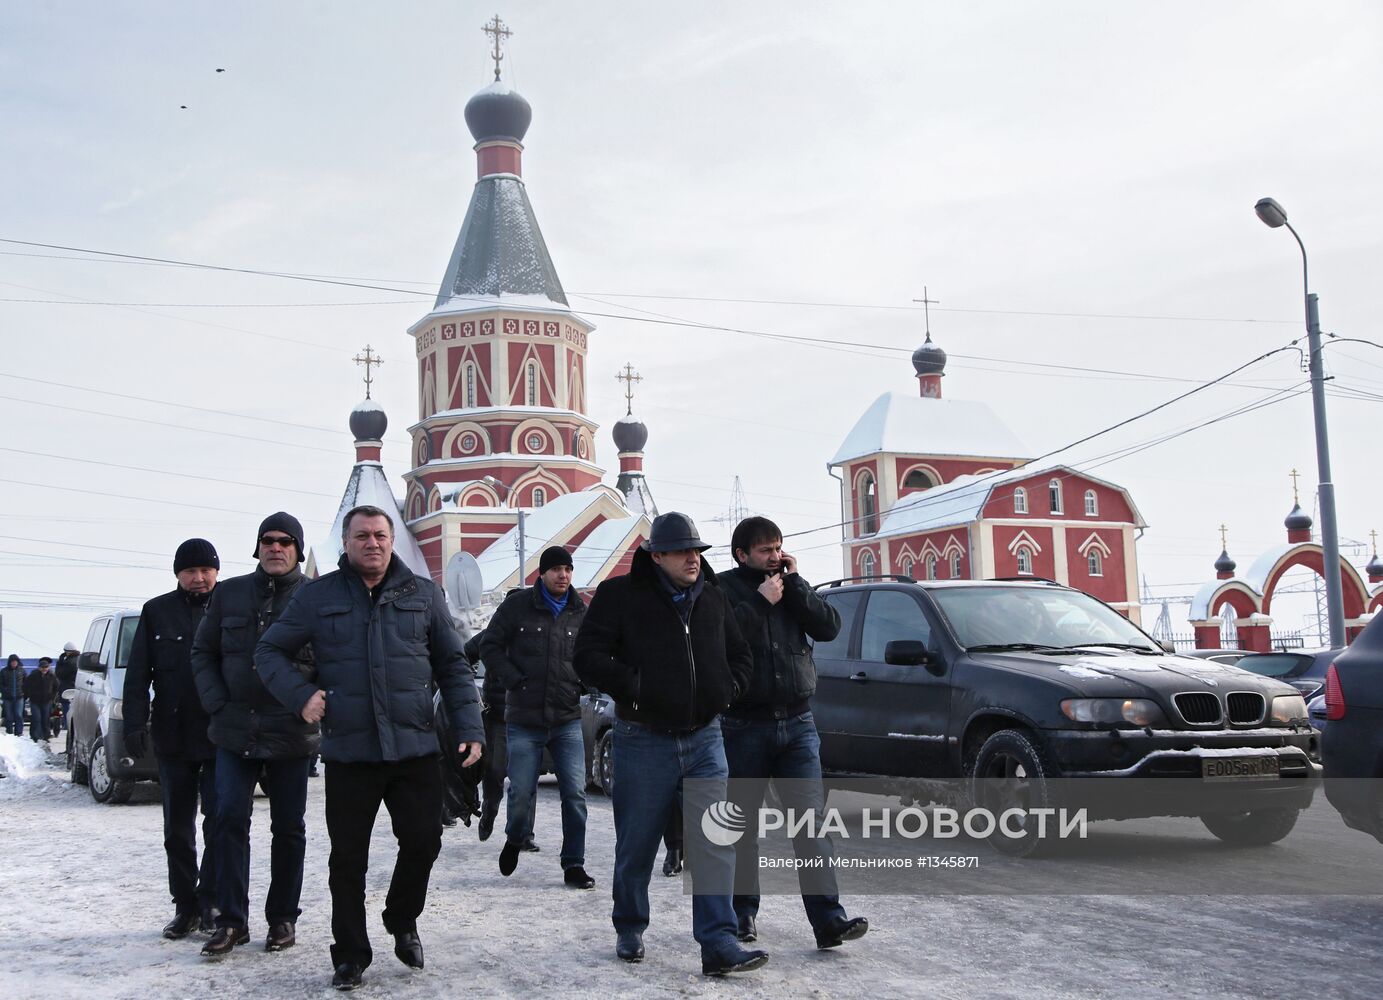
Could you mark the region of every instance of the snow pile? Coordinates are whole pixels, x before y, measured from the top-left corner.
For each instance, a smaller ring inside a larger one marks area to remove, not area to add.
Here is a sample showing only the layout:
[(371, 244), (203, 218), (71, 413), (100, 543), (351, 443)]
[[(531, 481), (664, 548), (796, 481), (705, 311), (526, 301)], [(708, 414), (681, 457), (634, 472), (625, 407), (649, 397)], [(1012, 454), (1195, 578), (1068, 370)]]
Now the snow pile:
[(49, 765), (48, 755), (40, 744), (35, 743), (29, 739), (8, 734), (0, 734), (0, 775), (4, 776), (0, 783), (0, 800), (10, 800), (36, 794), (49, 794), (55, 791), (60, 792), (72, 787), (66, 773), (54, 770)]

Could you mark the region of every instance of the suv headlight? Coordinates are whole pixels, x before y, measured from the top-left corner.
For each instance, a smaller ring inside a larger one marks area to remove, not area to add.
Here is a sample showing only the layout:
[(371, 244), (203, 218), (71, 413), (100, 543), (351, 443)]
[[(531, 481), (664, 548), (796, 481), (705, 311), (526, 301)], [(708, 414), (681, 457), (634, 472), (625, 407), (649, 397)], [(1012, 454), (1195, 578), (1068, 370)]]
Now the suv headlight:
[(1272, 723), (1289, 726), (1292, 722), (1309, 718), (1304, 698), (1300, 694), (1296, 695), (1278, 696), (1273, 699), (1271, 718)]
[(1147, 699), (1068, 699), (1061, 702), (1062, 713), (1070, 720), (1083, 723), (1116, 724), (1124, 723), (1140, 727), (1166, 725), (1165, 715), (1156, 703)]

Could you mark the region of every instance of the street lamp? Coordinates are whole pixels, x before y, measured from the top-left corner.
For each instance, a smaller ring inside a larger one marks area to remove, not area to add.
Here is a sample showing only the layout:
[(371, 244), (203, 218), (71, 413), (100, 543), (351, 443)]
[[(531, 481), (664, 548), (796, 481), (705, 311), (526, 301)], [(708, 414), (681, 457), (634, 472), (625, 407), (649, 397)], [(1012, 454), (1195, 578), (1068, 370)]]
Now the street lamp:
[(1286, 212), (1274, 199), (1265, 197), (1256, 202), (1255, 213), (1270, 228), (1286, 227), (1301, 249), (1309, 355), (1309, 370), (1312, 395), (1318, 471), (1318, 481), (1323, 559), (1330, 641), (1332, 647), (1344, 647), (1345, 639), (1341, 573), (1334, 489), (1330, 465), (1321, 341), (1317, 296), (1310, 291), (1306, 249), (1298, 234), (1288, 222)]
[[(520, 505), (517, 509), (518, 551), (519, 566), (518, 577), (518, 586), (525, 586), (526, 541), (525, 534), (525, 527), (526, 512)], [(488, 475), (483, 477), (480, 481), (493, 488), (504, 490), (506, 495), (512, 495), (512, 488), (493, 476)]]

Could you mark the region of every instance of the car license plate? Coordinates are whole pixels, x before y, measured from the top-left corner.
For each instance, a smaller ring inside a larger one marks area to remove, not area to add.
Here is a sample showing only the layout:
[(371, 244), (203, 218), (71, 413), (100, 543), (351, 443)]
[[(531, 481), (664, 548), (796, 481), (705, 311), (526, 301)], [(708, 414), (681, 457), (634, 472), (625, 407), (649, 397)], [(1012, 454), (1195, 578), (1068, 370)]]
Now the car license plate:
[(1275, 755), (1270, 756), (1238, 757), (1221, 757), (1203, 758), (1203, 780), (1247, 780), (1276, 779), (1280, 777), (1280, 759)]

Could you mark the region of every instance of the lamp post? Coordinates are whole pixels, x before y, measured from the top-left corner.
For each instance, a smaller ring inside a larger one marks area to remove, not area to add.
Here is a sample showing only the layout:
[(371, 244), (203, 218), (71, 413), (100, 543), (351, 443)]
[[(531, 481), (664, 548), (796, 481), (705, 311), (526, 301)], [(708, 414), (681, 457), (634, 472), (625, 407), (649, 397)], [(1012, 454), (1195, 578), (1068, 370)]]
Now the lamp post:
[(1255, 204), (1255, 213), (1270, 228), (1286, 227), (1301, 249), (1309, 357), (1309, 370), (1312, 395), (1318, 472), (1318, 493), (1320, 509), (1321, 535), (1330, 643), (1332, 647), (1343, 647), (1345, 643), (1342, 584), (1334, 491), (1330, 463), (1321, 341), (1317, 296), (1310, 291), (1306, 249), (1298, 234), (1288, 222), (1286, 212), (1274, 199), (1264, 197)]
[[(525, 530), (526, 512), (520, 505), (517, 509), (518, 549), (518, 586), (525, 586), (526, 543)], [(512, 494), (512, 488), (493, 476), (483, 476), (481, 481), (493, 488), (502, 489), (507, 496)]]

